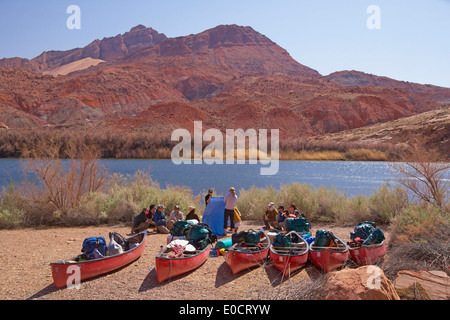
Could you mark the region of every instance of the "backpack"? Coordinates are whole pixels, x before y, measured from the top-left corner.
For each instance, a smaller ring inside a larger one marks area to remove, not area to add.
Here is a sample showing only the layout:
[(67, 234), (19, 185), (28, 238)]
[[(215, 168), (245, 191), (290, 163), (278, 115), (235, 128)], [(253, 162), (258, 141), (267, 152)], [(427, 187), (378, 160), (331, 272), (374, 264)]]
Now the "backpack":
[(193, 225), (190, 222), (186, 221), (176, 221), (170, 231), (171, 235), (176, 236), (186, 236), (190, 229)]
[(233, 234), (232, 237), (232, 242), (233, 244), (241, 242), (243, 242), (247, 245), (256, 245), (259, 243), (261, 236), (261, 231), (255, 231), (252, 229), (247, 230), (249, 231), (242, 231), (238, 233)]
[(363, 245), (371, 245), (380, 244), (383, 240), (384, 242), (385, 238), (384, 234), (381, 229), (377, 229), (379, 228), (375, 229), (363, 243)]
[(104, 237), (91, 237), (87, 238), (83, 241), (82, 250), (81, 250), (85, 255), (87, 257), (91, 259), (101, 258), (101, 257), (105, 256), (106, 252), (106, 242)]
[(273, 242), (273, 246), (276, 247), (289, 247), (293, 244), (292, 243), (288, 236), (282, 233), (280, 233), (276, 235)]
[(122, 247), (123, 251), (127, 251), (130, 249), (130, 245), (128, 240), (117, 232), (111, 232), (113, 233), (109, 233), (110, 240), (112, 236), (114, 240), (114, 241), (120, 245)]
[(111, 232), (110, 234), (110, 241), (107, 247), (108, 256), (112, 256), (120, 254), (124, 252), (123, 248), (120, 244), (115, 241), (114, 236)]
[(373, 231), (375, 230), (376, 226), (374, 222), (370, 222), (366, 221), (367, 222), (363, 222), (356, 226), (353, 232), (350, 232), (350, 236), (351, 240), (354, 240), (359, 237), (359, 238), (364, 240), (368, 238)]
[(199, 223), (195, 225), (192, 225), (189, 229), (187, 233), (186, 238), (197, 250), (202, 250), (206, 248), (210, 244), (217, 240), (217, 236), (213, 234), (212, 230), (211, 230), (207, 224)]
[(246, 236), (248, 232), (246, 231), (240, 231), (240, 232), (232, 234), (232, 244), (234, 244), (245, 241)]
[(317, 231), (315, 237), (314, 241), (312, 245), (314, 246), (321, 247), (329, 247), (332, 243), (332, 242), (335, 238), (334, 234), (330, 231), (322, 229)]
[(260, 242), (261, 236), (261, 231), (254, 231), (253, 229), (249, 229), (245, 237), (245, 244), (250, 245), (256, 245)]
[(289, 233), (289, 231), (304, 232), (309, 232), (310, 230), (310, 223), (304, 218), (286, 218), (286, 228)]

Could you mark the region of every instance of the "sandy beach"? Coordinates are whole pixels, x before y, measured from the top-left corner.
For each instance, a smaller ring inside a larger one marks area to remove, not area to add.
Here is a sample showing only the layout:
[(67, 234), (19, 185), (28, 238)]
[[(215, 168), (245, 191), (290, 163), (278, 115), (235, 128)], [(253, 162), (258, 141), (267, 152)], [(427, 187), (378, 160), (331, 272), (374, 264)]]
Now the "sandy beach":
[[(103, 236), (107, 238), (109, 232), (115, 231), (125, 236), (131, 230), (126, 226), (99, 226), (101, 227), (4, 230), (0, 231), (1, 254), (0, 277), (0, 300), (24, 300), (28, 299), (59, 300), (201, 300), (241, 300), (264, 299), (266, 291), (320, 274), (319, 270), (309, 263), (289, 279), (282, 279), (280, 274), (270, 263), (233, 275), (223, 257), (210, 257), (200, 268), (161, 284), (156, 280), (155, 258), (161, 246), (166, 244), (167, 235), (149, 233), (145, 250), (141, 257), (130, 265), (111, 273), (81, 283), (81, 289), (59, 289), (54, 286), (49, 263), (69, 258), (80, 253), (83, 240), (91, 236)], [(326, 225), (312, 225), (312, 233), (319, 229), (326, 228), (345, 241), (349, 241), (349, 234), (353, 227), (341, 227)], [(240, 230), (254, 229), (262, 226), (256, 222), (244, 222)], [(389, 239), (389, 233), (385, 232), (386, 238)]]

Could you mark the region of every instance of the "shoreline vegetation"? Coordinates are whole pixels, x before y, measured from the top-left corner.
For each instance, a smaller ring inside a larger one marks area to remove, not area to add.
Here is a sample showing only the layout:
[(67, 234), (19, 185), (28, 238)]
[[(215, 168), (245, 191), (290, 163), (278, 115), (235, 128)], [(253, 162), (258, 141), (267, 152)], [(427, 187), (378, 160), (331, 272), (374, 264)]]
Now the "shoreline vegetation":
[[(90, 147), (98, 150), (100, 158), (111, 159), (171, 159), (173, 147), (179, 142), (171, 141), (171, 137), (164, 134), (152, 134), (144, 132), (114, 132), (102, 129), (95, 130), (91, 132), (69, 131), (62, 129), (47, 130), (43, 129), (30, 130), (29, 129), (11, 131), (7, 130), (0, 130), (0, 158), (21, 158), (27, 156), (28, 150), (32, 150), (42, 145), (47, 144), (58, 146), (60, 158), (69, 158), (68, 150), (74, 148)], [(279, 160), (286, 161), (294, 160), (301, 161), (402, 161), (410, 158), (409, 146), (405, 144), (394, 145), (389, 143), (377, 143), (343, 142), (312, 140), (304, 138), (281, 140), (279, 147)], [(245, 151), (234, 151), (234, 160), (245, 158), (247, 160), (255, 158), (254, 153), (248, 150), (248, 145)], [(209, 142), (203, 142), (202, 153), (207, 147)], [(448, 155), (441, 155), (441, 160), (448, 161)], [(222, 158), (226, 159), (226, 150), (222, 151)], [(196, 156), (192, 151), (191, 158), (195, 160)], [(258, 151), (257, 159), (261, 158)], [(263, 158), (268, 155), (261, 153)], [(271, 150), (270, 144), (266, 150)]]
[[(417, 156), (414, 163), (397, 163), (392, 166), (403, 178), (396, 187), (385, 184), (368, 196), (362, 195), (349, 197), (332, 186), (318, 188), (302, 183), (284, 184), (278, 189), (273, 187), (241, 189), (235, 185), (239, 197), (237, 204), (244, 220), (260, 220), (268, 202), (286, 206), (295, 204), (311, 223), (353, 226), (363, 221), (374, 221), (383, 228), (388, 228), (393, 235), (388, 245), (390, 252), (390, 266), (387, 270), (392, 273), (405, 267), (416, 270), (441, 270), (448, 273), (450, 252), (450, 213), (448, 172), (450, 163), (440, 163), (428, 153), (419, 148), (412, 148), (411, 152)], [(100, 165), (101, 150), (90, 145), (62, 143), (51, 141), (39, 141), (33, 149), (24, 149), (22, 156), (28, 171), (34, 172), (38, 179), (31, 181), (25, 177), (20, 186), (13, 183), (0, 191), (0, 229), (14, 229), (44, 227), (77, 227), (120, 224), (131, 224), (132, 219), (145, 207), (155, 204), (165, 204), (167, 216), (175, 205), (179, 205), (183, 213), (193, 204), (201, 214), (205, 208), (203, 198), (207, 190), (195, 196), (190, 188), (175, 186), (162, 187), (151, 176), (149, 171), (137, 171), (132, 175), (110, 174)], [(69, 161), (62, 161), (61, 154), (65, 154)]]

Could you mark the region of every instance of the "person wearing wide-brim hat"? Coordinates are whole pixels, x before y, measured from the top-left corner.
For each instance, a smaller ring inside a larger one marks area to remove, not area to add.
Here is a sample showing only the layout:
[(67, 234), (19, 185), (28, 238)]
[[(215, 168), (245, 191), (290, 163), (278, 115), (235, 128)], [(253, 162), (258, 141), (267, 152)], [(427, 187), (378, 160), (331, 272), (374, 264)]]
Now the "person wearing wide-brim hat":
[(190, 206), (188, 210), (188, 213), (186, 217), (186, 220), (198, 220), (196, 221), (200, 222), (200, 218), (196, 212), (195, 213), (196, 208), (194, 206)]

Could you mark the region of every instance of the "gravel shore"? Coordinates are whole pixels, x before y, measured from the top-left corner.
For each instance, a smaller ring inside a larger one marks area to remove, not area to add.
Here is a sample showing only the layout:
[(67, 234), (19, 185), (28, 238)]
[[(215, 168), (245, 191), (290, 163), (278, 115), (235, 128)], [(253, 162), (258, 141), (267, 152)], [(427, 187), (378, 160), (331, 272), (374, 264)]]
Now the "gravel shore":
[[(151, 232), (148, 236), (145, 250), (141, 257), (133, 263), (117, 271), (81, 283), (81, 289), (59, 289), (54, 286), (49, 263), (69, 258), (80, 253), (83, 240), (91, 236), (104, 236), (106, 240), (112, 230), (124, 235), (129, 234), (130, 228), (125, 226), (100, 226), (102, 227), (0, 230), (1, 255), (0, 274), (0, 300), (20, 300), (33, 299), (56, 300), (202, 300), (231, 300), (264, 299), (265, 290), (305, 279), (312, 271), (318, 273), (318, 269), (309, 264), (289, 279), (282, 281), (280, 273), (268, 263), (263, 267), (258, 267), (233, 275), (223, 257), (211, 257), (198, 269), (161, 284), (157, 283), (155, 267), (155, 257), (159, 251), (161, 245), (165, 245), (167, 236)], [(326, 228), (345, 241), (349, 241), (349, 234), (353, 227), (342, 227), (323, 225), (318, 228), (313, 225), (312, 234), (318, 229)], [(256, 229), (262, 226), (258, 223), (245, 221), (239, 230)], [(385, 232), (386, 238), (389, 238), (389, 233)]]

